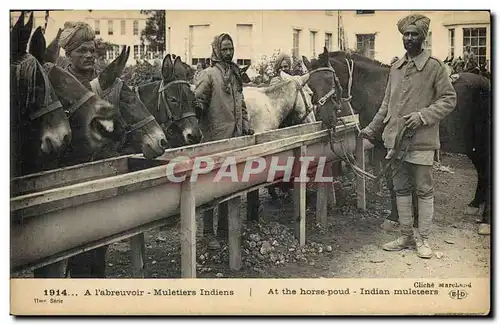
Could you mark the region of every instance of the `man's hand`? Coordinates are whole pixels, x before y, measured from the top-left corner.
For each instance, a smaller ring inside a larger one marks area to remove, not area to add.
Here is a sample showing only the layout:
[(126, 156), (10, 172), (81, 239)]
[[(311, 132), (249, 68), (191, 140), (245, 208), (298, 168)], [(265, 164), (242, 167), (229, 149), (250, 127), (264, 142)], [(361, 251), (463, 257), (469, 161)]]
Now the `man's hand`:
[(360, 132), (359, 137), (361, 137), (370, 140), (374, 140), (375, 136), (375, 135), (374, 131), (370, 128), (368, 127), (364, 127)]
[(254, 134), (254, 130), (252, 129), (246, 129), (248, 130), (243, 130), (243, 135), (252, 135)]
[(413, 112), (402, 117), (407, 121), (405, 121), (405, 125), (411, 130), (414, 130), (421, 126), (422, 126), (423, 122), (418, 113), (417, 112)]

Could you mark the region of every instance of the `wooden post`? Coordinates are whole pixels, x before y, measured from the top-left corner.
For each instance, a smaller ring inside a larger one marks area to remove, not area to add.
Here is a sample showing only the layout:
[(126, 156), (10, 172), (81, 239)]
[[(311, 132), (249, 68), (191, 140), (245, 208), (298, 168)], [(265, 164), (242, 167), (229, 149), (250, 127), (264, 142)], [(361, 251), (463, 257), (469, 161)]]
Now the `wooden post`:
[[(331, 189), (333, 189), (333, 183), (317, 183), (318, 188), (317, 193), (316, 223), (322, 225), (320, 226), (327, 229), (327, 213), (328, 209), (327, 209), (331, 194)], [(325, 177), (332, 177), (332, 163), (326, 163), (325, 168), (323, 172)]]
[(65, 278), (66, 276), (66, 271), (68, 259), (64, 259), (64, 260), (50, 264), (40, 268), (38, 268), (33, 271), (34, 275), (34, 278)]
[(228, 242), (229, 246), (229, 265), (231, 270), (240, 270), (242, 265), (241, 250), (241, 228), (242, 224), (241, 220), (240, 209), (241, 197), (236, 197), (228, 200), (228, 218), (229, 238)]
[(181, 226), (181, 231), (180, 235), (181, 241), (181, 274), (182, 278), (196, 278), (196, 203), (193, 189), (194, 185), (188, 177), (181, 185), (181, 200), (180, 204)]
[(145, 264), (146, 258), (145, 237), (143, 232), (130, 238), (131, 255), (132, 273), (132, 278), (144, 278)]
[(434, 157), (436, 162), (440, 165), (441, 163), (441, 154), (440, 149), (436, 149), (435, 152), (435, 157)]
[[(295, 231), (295, 235), (299, 240), (301, 247), (305, 246), (306, 238), (306, 187), (307, 183), (303, 181), (298, 182), (294, 179), (294, 211)], [(307, 146), (303, 145), (299, 148), (295, 149), (295, 155), (294, 178), (298, 178), (300, 177), (301, 163), (299, 159), (300, 157), (304, 157), (306, 154), (306, 147)]]
[[(357, 176), (357, 207), (363, 210), (366, 210), (366, 203), (365, 180), (364, 176)], [(364, 171), (365, 169), (365, 158), (364, 145), (363, 138), (357, 136), (356, 143), (356, 149), (355, 147), (356, 155), (356, 160), (359, 167)]]
[(255, 191), (248, 192), (247, 195), (247, 221), (256, 221), (256, 223), (259, 219), (259, 214), (258, 216), (260, 203), (259, 200), (259, 190), (253, 190)]

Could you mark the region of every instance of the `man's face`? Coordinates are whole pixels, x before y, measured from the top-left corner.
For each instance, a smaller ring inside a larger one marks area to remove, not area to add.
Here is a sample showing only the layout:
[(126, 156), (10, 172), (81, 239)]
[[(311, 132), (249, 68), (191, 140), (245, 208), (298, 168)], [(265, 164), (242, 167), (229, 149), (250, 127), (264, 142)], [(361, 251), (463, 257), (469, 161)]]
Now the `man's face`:
[(403, 35), (403, 40), (404, 48), (409, 52), (417, 52), (421, 49), (424, 39), (423, 35), (421, 35), (418, 29), (413, 25), (409, 25), (406, 29)]
[(72, 65), (76, 70), (87, 71), (94, 69), (95, 59), (96, 54), (95, 43), (94, 41), (89, 41), (84, 43), (77, 48), (71, 52), (70, 57)]
[(221, 44), (221, 54), (223, 61), (228, 62), (232, 61), (232, 60), (234, 53), (234, 48), (232, 42), (228, 40), (224, 40)]
[(291, 67), (290, 66), (286, 60), (283, 60), (280, 66), (282, 71), (288, 74), (290, 74)]

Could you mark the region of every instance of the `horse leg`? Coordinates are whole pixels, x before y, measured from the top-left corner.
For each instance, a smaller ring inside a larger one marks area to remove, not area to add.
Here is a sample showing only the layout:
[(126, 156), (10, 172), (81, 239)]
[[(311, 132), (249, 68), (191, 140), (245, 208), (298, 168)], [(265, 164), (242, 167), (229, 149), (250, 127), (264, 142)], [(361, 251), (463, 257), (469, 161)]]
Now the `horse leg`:
[(214, 228), (213, 220), (214, 214), (214, 209), (210, 209), (208, 210), (203, 211), (203, 234), (207, 241), (207, 245), (209, 249), (213, 250), (220, 249), (220, 245), (216, 238), (215, 239)]
[(224, 202), (218, 205), (218, 214), (217, 233), (217, 238), (221, 240), (226, 240), (228, 237), (228, 202)]
[(479, 213), (481, 203), (484, 202), (484, 184), (485, 178), (483, 174), (485, 170), (482, 168), (479, 155), (475, 151), (471, 151), (468, 155), (472, 162), (474, 166), (477, 173), (477, 182), (476, 191), (473, 199), (468, 205), (465, 210), (465, 214), (471, 215), (475, 215)]

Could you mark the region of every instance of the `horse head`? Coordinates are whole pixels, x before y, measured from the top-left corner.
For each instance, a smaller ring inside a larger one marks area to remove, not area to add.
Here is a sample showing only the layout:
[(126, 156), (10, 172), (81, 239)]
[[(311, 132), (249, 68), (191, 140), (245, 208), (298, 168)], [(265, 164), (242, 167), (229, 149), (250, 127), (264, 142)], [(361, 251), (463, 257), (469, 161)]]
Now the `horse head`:
[[(18, 158), (34, 166), (40, 155), (57, 154), (70, 143), (72, 135), (70, 125), (62, 106), (54, 92), (53, 88), (43, 68), (41, 59), (38, 55), (40, 46), (44, 46), (45, 42), (39, 42), (33, 38), (30, 47), (31, 54), (26, 52), (33, 23), (33, 13), (31, 13), (28, 23), (24, 25), (24, 11), (12, 29), (11, 34), (11, 76), (12, 116), (15, 120), (11, 124), (12, 139), (15, 143), (13, 150), (17, 151)], [(42, 31), (37, 29), (36, 35)], [(15, 167), (23, 170), (22, 166)]]
[(342, 90), (334, 68), (332, 66), (329, 61), (327, 48), (324, 48), (324, 52), (320, 54), (318, 59), (313, 59), (309, 61), (308, 57), (302, 56), (303, 62), (308, 71), (307, 75), (309, 76), (308, 85), (312, 91), (313, 104), (317, 105), (317, 113), (324, 126), (331, 128), (335, 127), (337, 120), (337, 116), (342, 110), (341, 100)]
[(198, 143), (202, 140), (202, 134), (198, 122), (196, 100), (193, 89), (194, 87), (188, 83), (192, 68), (182, 62), (178, 55), (173, 62), (171, 56), (168, 53), (163, 60), (162, 67), (162, 79), (153, 95), (156, 99), (156, 109), (158, 118), (169, 141), (173, 147), (177, 147), (185, 145), (190, 145)]
[(293, 76), (281, 71), (280, 76), (284, 81), (291, 80), (295, 86), (294, 92), (296, 92), (294, 104), (291, 116), (291, 124), (293, 125), (307, 123), (311, 123), (316, 121), (314, 107), (312, 103), (312, 99), (313, 93), (307, 83), (310, 76), (308, 74), (302, 75)]
[(43, 62), (45, 70), (57, 96), (69, 117), (69, 121), (72, 131), (72, 147), (78, 150), (81, 155), (97, 151), (102, 148), (110, 142), (110, 135), (114, 127), (113, 119), (116, 115), (116, 111), (110, 103), (97, 97), (96, 94), (90, 91), (75, 77), (67, 70), (54, 64), (58, 61), (60, 48), (59, 41), (60, 31), (48, 47), (45, 47), (45, 41), (41, 30), (37, 29), (37, 31), (33, 34), (31, 43), (39, 45), (37, 49), (33, 49)]
[(120, 147), (116, 150), (120, 150), (130, 145), (134, 151), (141, 151), (147, 159), (151, 159), (160, 156), (168, 146), (165, 136), (160, 126), (133, 89), (124, 83), (120, 78), (125, 67), (130, 53), (130, 47), (124, 46), (120, 55), (103, 70), (95, 80), (91, 81), (91, 85), (94, 92), (114, 105), (118, 111), (117, 120), (118, 124), (113, 131), (116, 140)]

